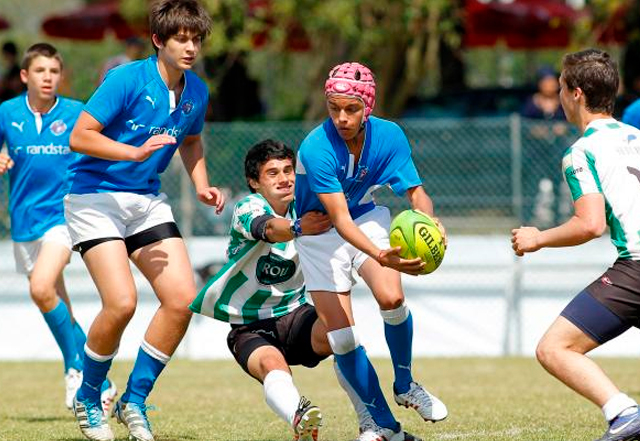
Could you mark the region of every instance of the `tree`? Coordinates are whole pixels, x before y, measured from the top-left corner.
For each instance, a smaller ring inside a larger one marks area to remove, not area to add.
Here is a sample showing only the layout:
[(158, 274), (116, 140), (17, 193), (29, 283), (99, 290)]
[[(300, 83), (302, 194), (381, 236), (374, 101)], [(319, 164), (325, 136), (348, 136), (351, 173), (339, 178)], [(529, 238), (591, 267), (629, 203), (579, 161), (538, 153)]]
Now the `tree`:
[[(333, 0), (203, 0), (214, 21), (213, 33), (206, 47), (207, 54), (231, 60), (248, 55), (252, 60), (248, 62), (264, 87), (287, 89), (286, 85), (296, 85), (295, 92), (305, 96), (292, 106), (300, 108), (284, 116), (295, 117), (295, 113), (304, 113), (305, 119), (317, 119), (325, 113), (321, 90), (327, 73), (332, 66), (345, 61), (359, 61), (369, 66), (377, 76), (377, 113), (392, 116), (400, 115), (409, 98), (423, 86), (432, 91), (438, 90), (440, 85), (440, 49), (442, 44), (455, 49), (461, 44), (458, 19), (460, 4), (449, 0), (361, 0), (355, 1)], [(132, 19), (138, 19), (145, 14), (147, 5), (137, 0), (122, 0), (122, 13)], [(212, 85), (214, 90), (224, 72), (224, 66), (233, 64), (226, 61), (221, 64), (223, 68), (213, 72)], [(263, 44), (258, 54), (255, 50), (256, 44)]]

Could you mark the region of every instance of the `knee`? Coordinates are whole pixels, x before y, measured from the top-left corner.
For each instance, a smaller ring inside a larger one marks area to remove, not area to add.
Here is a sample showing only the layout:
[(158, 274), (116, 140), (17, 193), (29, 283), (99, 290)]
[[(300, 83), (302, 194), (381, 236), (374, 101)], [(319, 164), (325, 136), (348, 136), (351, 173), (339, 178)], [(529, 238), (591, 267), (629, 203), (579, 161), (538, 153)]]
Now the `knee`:
[(104, 307), (105, 312), (111, 316), (115, 321), (121, 324), (126, 325), (131, 319), (135, 313), (137, 301), (135, 296), (130, 296), (132, 297), (121, 298), (118, 302), (114, 302), (109, 304)]
[(554, 362), (557, 358), (558, 354), (562, 351), (561, 347), (553, 342), (547, 339), (543, 338), (537, 345), (535, 354), (537, 359), (540, 364), (546, 368), (554, 364)]
[(46, 306), (53, 306), (56, 295), (55, 287), (50, 284), (38, 279), (32, 279), (30, 282), (30, 295), (33, 300), (40, 309), (51, 309)]
[(183, 319), (189, 320), (193, 314), (189, 308), (191, 301), (185, 298), (177, 298), (167, 302), (162, 302), (161, 306), (165, 312), (173, 317), (179, 317)]
[(392, 294), (381, 297), (378, 301), (379, 306), (381, 310), (394, 310), (401, 307), (404, 302), (404, 297), (401, 292), (400, 293)]

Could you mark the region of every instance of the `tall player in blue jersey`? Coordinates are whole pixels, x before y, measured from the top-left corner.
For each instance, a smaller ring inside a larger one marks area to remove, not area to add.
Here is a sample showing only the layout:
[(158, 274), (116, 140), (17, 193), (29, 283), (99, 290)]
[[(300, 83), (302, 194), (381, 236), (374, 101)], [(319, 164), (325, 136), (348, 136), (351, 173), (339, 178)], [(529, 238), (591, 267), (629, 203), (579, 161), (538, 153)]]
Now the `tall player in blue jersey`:
[(355, 268), (371, 290), (380, 307), (395, 374), (394, 394), (397, 404), (416, 409), (424, 420), (439, 421), (447, 417), (447, 410), (443, 403), (413, 380), (411, 371), (413, 326), (410, 311), (404, 300), (399, 271), (418, 275), (424, 264), (418, 259), (406, 260), (399, 257), (399, 248), (389, 248), (389, 209), (374, 204), (372, 193), (378, 187), (389, 185), (397, 195), (407, 195), (412, 207), (433, 216), (433, 204), (421, 185), (421, 181), (411, 157), (410, 145), (401, 128), (392, 122), (370, 116), (375, 102), (375, 82), (371, 70), (358, 63), (346, 63), (331, 69), (325, 88), (329, 118), (309, 134), (301, 144), (297, 169), (296, 208), (300, 216), (312, 210), (328, 213), (335, 228), (324, 234), (298, 237), (296, 243), (307, 288), (311, 294), (319, 316), (328, 330), (328, 338), (335, 356), (338, 376), (357, 409), (360, 421), (360, 441), (394, 441), (412, 438), (400, 428), (384, 398), (375, 371), (359, 341), (352, 312), (350, 293), (353, 283), (351, 272)]
[[(56, 95), (63, 68), (63, 60), (55, 48), (48, 43), (37, 43), (26, 50), (20, 73), (21, 80), (27, 85), (27, 92), (0, 105), (0, 146), (6, 142), (8, 155), (0, 154), (0, 175), (9, 172), (10, 188), (11, 237), (14, 243), (14, 254), (18, 272), (26, 274), (29, 279), (30, 295), (41, 312), (63, 355), (66, 393), (65, 403), (68, 408), (72, 407), (73, 398), (82, 381), (82, 357), (86, 336), (73, 316), (63, 277), (63, 271), (71, 256), (71, 242), (64, 218), (63, 198), (67, 191), (66, 169), (74, 156), (69, 147), (69, 136), (82, 107), (82, 103)], [(112, 383), (103, 396), (107, 407), (117, 391)]]
[(71, 180), (70, 194), (65, 198), (65, 212), (75, 250), (79, 251), (100, 292), (102, 306), (89, 331), (85, 352), (84, 381), (74, 400), (74, 410), (82, 432), (90, 440), (112, 440), (114, 435), (101, 411), (95, 387), (103, 381), (117, 351), (123, 331), (135, 312), (137, 300), (136, 288), (129, 264), (130, 259), (151, 284), (160, 304), (145, 334), (125, 391), (113, 410), (117, 420), (128, 427), (131, 440), (150, 441), (154, 439), (147, 416), (145, 402), (155, 382), (185, 334), (192, 315), (188, 307), (196, 294), (195, 281), (186, 248), (160, 186), (159, 174), (164, 171), (178, 147), (185, 168), (192, 180), (199, 200), (222, 211), (225, 197), (218, 188), (209, 186), (200, 134), (208, 101), (208, 91), (203, 81), (190, 71), (211, 28), (211, 18), (197, 0), (162, 0), (153, 4), (150, 13), (150, 33), (157, 55), (113, 69), (90, 99), (80, 116), (71, 136), (71, 149), (84, 154), (70, 166)]

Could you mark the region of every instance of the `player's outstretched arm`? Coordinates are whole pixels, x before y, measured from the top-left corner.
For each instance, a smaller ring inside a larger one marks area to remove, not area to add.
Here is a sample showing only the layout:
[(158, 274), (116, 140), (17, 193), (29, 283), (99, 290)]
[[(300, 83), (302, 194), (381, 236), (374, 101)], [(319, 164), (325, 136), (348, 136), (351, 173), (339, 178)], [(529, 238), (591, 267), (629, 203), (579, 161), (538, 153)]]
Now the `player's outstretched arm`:
[(14, 166), (14, 163), (10, 156), (7, 155), (3, 153), (0, 153), (0, 175), (4, 174), (5, 173)]
[[(301, 235), (313, 235), (320, 234), (327, 231), (331, 228), (331, 221), (328, 215), (313, 211), (304, 214), (297, 222), (299, 222), (299, 230)], [(291, 220), (273, 217), (266, 221), (264, 234), (269, 242), (286, 242), (294, 239), (294, 234), (291, 227)]]
[(129, 161), (140, 162), (146, 160), (155, 151), (167, 145), (175, 144), (176, 140), (173, 136), (165, 135), (157, 135), (151, 136), (141, 147), (136, 147), (113, 140), (101, 133), (103, 125), (99, 122), (90, 114), (84, 111), (82, 111), (79, 117), (70, 136), (70, 147), (72, 151), (108, 160), (119, 161)]
[(400, 258), (398, 254), (400, 249), (396, 249), (380, 250), (360, 229), (353, 221), (349, 212), (347, 203), (343, 193), (319, 193), (318, 197), (329, 215), (333, 224), (341, 237), (354, 246), (371, 257), (383, 266), (387, 266), (402, 272), (410, 274), (419, 274), (425, 264), (419, 259), (408, 260)]
[(557, 227), (542, 231), (534, 227), (523, 227), (512, 230), (512, 247), (516, 255), (522, 256), (526, 253), (534, 252), (545, 247), (562, 247), (580, 245), (602, 235), (606, 228), (604, 197), (598, 193), (582, 195), (575, 203), (575, 214), (565, 223)]
[(219, 188), (210, 186), (204, 157), (204, 150), (201, 135), (187, 135), (179, 148), (181, 158), (184, 166), (191, 179), (196, 191), (197, 198), (201, 202), (211, 206), (216, 207), (216, 214), (220, 214), (224, 208), (226, 200), (224, 193)]

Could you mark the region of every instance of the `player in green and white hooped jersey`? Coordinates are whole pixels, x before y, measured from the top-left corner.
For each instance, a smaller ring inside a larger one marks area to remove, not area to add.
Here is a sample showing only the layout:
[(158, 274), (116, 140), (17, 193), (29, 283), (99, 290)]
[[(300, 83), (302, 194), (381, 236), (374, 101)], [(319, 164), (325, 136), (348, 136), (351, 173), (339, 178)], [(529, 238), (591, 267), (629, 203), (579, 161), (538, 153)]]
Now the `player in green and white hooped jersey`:
[(640, 439), (640, 414), (636, 401), (620, 391), (599, 367), (585, 354), (630, 329), (640, 325), (640, 131), (611, 118), (619, 82), (617, 68), (607, 53), (593, 49), (566, 55), (563, 60), (560, 97), (568, 121), (576, 125), (584, 135), (566, 151), (562, 165), (574, 202), (575, 214), (565, 224), (543, 231), (530, 226), (512, 230), (513, 249), (518, 256), (547, 247), (575, 246), (602, 235), (608, 224), (612, 241), (618, 251), (618, 259), (609, 269), (574, 298), (550, 327), (539, 343), (536, 356), (545, 369), (572, 389), (602, 408), (610, 427), (599, 441), (624, 441)]
[(229, 261), (205, 286), (190, 307), (192, 311), (231, 323), (232, 329), (228, 336), (228, 345), (236, 360), (245, 371), (263, 384), (266, 401), (273, 411), (293, 427), (296, 440), (316, 440), (321, 418), (320, 410), (299, 394), (291, 376), (290, 365), (313, 367), (332, 353), (327, 340), (326, 331), (312, 306), (306, 303), (304, 282), (293, 239), (299, 235), (317, 234), (328, 230), (331, 225), (327, 216), (312, 211), (298, 220), (294, 211), (295, 158), (292, 150), (279, 142), (266, 139), (252, 147), (245, 158), (245, 174), (251, 194), (236, 203), (230, 233), (231, 238), (227, 252)]

